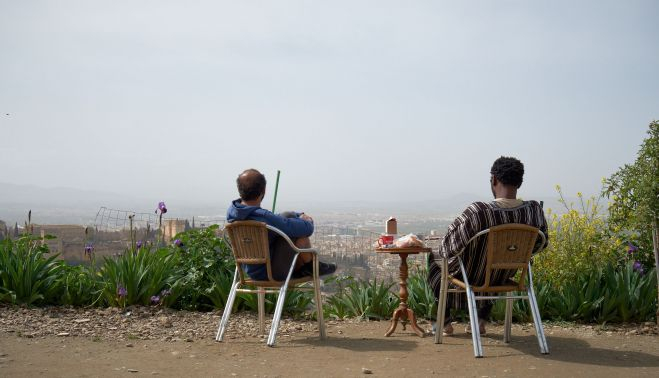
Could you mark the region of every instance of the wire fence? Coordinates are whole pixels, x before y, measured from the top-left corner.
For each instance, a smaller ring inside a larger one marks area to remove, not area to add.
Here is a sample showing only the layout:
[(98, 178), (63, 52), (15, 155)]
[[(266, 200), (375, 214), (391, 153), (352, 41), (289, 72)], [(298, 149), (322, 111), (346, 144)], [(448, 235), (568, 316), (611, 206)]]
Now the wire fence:
[(142, 213), (126, 210), (110, 209), (106, 207), (100, 207), (95, 218), (94, 227), (97, 232), (113, 232), (126, 230), (130, 228), (131, 219), (130, 218), (132, 215), (132, 227), (136, 229), (141, 228), (157, 229), (158, 215), (154, 213)]

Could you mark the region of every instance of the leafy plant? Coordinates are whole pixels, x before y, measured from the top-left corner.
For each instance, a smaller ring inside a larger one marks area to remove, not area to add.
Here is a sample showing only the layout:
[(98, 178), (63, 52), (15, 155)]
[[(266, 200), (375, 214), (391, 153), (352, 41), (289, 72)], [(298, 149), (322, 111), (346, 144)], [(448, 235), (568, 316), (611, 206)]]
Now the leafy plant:
[(62, 292), (58, 302), (60, 304), (78, 306), (85, 306), (97, 303), (101, 292), (99, 288), (99, 284), (92, 270), (83, 265), (71, 266), (65, 265), (61, 279)]
[[(638, 247), (637, 255), (640, 263), (646, 266), (655, 265), (658, 284), (659, 282), (659, 121), (654, 121), (649, 125), (648, 136), (643, 142), (633, 165), (626, 164), (604, 182), (606, 186), (604, 192), (612, 201), (609, 206), (610, 224), (615, 231), (628, 233), (633, 236)], [(659, 321), (659, 306), (656, 312), (657, 321)]]
[[(8, 238), (0, 242), (0, 300), (4, 302), (28, 304), (37, 304), (54, 300), (60, 288), (60, 278), (64, 264), (62, 261), (56, 260), (57, 255), (47, 257), (43, 255), (49, 252), (48, 246), (39, 238), (26, 234), (15, 240)], [(46, 236), (46, 240), (54, 237)]]
[(223, 307), (229, 292), (235, 266), (231, 252), (226, 242), (216, 235), (219, 225), (213, 225), (204, 229), (195, 229), (183, 232), (176, 235), (174, 242), (170, 248), (171, 253), (175, 253), (181, 257), (177, 262), (177, 268), (183, 273), (180, 283), (181, 289), (181, 295), (176, 303), (177, 307), (188, 309), (199, 309), (206, 310)]
[(585, 200), (582, 194), (578, 192), (579, 207), (575, 209), (574, 204), (565, 201), (561, 188), (557, 186), (556, 188), (560, 197), (559, 202), (564, 205), (566, 212), (560, 215), (548, 210), (549, 247), (534, 258), (534, 271), (537, 281), (551, 281), (553, 285), (561, 286), (574, 280), (585, 271), (594, 266), (604, 266), (617, 260), (620, 251), (623, 246), (623, 241), (609, 234), (606, 219), (602, 213), (601, 198), (592, 197)]

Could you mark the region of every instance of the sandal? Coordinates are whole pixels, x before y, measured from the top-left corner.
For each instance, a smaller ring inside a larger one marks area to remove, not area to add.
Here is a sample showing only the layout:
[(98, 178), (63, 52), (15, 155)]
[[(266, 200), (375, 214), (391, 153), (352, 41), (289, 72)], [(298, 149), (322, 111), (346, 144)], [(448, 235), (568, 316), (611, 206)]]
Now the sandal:
[[(443, 328), (442, 335), (445, 336), (452, 336), (454, 332), (454, 330), (451, 324), (449, 323)], [(434, 335), (436, 332), (436, 324), (434, 321), (432, 325), (432, 329), (431, 333)]]
[[(486, 335), (485, 321), (479, 320), (479, 327), (480, 335)], [(469, 334), (471, 334), (471, 326), (472, 325), (468, 324), (465, 329), (465, 332)]]
[(454, 332), (454, 330), (451, 324), (447, 324), (443, 329), (443, 331), (442, 335), (445, 336), (452, 336)]

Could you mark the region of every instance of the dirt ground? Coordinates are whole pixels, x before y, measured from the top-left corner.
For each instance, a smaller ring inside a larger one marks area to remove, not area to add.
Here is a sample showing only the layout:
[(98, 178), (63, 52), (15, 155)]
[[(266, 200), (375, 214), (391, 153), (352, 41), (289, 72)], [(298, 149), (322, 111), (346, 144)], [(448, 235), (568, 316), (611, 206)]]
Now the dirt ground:
[[(53, 316), (52, 311), (0, 308), (0, 377), (54, 376), (59, 377), (169, 376), (178, 377), (354, 377), (368, 375), (387, 377), (410, 377), (439, 375), (481, 377), (522, 376), (609, 376), (614, 377), (659, 376), (659, 337), (654, 326), (650, 332), (638, 332), (643, 327), (647, 331), (647, 324), (613, 328), (549, 324), (544, 325), (551, 350), (549, 355), (540, 355), (532, 324), (514, 325), (512, 343), (502, 343), (502, 325), (490, 325), (483, 339), (485, 358), (475, 360), (469, 335), (464, 333), (464, 324), (455, 324), (456, 336), (445, 338), (445, 344), (434, 344), (432, 336), (422, 338), (400, 328), (390, 337), (383, 337), (389, 322), (328, 321), (328, 339), (320, 342), (312, 322), (286, 320), (274, 348), (266, 347), (264, 337), (256, 334), (256, 320), (253, 314), (237, 314), (224, 342), (214, 342), (213, 337), (219, 314), (205, 314), (207, 320), (190, 325), (201, 316), (192, 312), (182, 315), (167, 311), (168, 321), (163, 321), (162, 313), (145, 314), (130, 322), (132, 329), (139, 329), (141, 324), (155, 319), (160, 326), (147, 333), (118, 333), (123, 326), (99, 326), (103, 331), (92, 336), (79, 327), (96, 322), (95, 314), (84, 313), (77, 317)], [(68, 332), (62, 332), (59, 323), (72, 325)], [(192, 336), (185, 336), (178, 330), (187, 329)], [(204, 332), (194, 332), (195, 327), (203, 328)]]

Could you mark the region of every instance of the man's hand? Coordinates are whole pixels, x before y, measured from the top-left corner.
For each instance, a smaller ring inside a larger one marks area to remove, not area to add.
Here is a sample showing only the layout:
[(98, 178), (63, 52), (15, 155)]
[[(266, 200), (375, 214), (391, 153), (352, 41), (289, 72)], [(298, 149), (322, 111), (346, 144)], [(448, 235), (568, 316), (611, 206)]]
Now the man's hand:
[(300, 213), (300, 218), (306, 221), (308, 221), (312, 223), (313, 223), (313, 218), (308, 215), (304, 213), (302, 213), (301, 215)]

